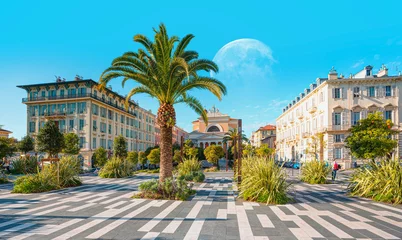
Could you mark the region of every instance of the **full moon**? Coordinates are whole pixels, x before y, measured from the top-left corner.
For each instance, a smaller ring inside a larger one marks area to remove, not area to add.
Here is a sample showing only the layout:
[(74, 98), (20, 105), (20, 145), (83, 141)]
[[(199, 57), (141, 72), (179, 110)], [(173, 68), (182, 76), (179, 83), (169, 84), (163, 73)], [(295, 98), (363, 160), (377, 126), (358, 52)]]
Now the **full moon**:
[(242, 83), (247, 85), (252, 82), (254, 83), (262, 81), (264, 82), (268, 81), (271, 74), (271, 66), (275, 61), (272, 55), (272, 52), (270, 48), (259, 40), (246, 38), (240, 39), (228, 43), (221, 48), (216, 54), (212, 60), (219, 65), (219, 73), (217, 74), (211, 73), (211, 77), (215, 77), (227, 84), (230, 82)]

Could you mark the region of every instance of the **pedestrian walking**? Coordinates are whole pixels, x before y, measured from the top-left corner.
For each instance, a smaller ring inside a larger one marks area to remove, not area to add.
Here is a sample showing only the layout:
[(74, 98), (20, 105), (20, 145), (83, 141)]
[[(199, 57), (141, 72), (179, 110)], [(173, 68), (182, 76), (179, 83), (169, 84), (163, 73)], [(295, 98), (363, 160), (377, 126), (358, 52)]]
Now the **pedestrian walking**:
[(333, 182), (336, 178), (337, 171), (339, 170), (339, 164), (334, 160), (332, 167), (332, 180)]

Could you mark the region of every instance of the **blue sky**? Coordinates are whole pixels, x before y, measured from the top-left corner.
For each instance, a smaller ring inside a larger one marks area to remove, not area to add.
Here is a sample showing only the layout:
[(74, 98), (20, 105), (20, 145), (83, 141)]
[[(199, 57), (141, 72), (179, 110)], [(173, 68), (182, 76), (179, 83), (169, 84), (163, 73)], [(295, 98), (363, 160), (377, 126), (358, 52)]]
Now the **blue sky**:
[[(71, 80), (76, 74), (96, 80), (113, 59), (126, 51), (139, 49), (131, 38), (139, 32), (152, 38), (152, 29), (162, 22), (166, 24), (170, 34), (181, 36), (191, 33), (196, 36), (189, 48), (199, 51), (201, 58), (212, 59), (225, 44), (238, 39), (249, 38), (259, 40), (270, 50), (269, 54), (262, 57), (255, 51), (240, 60), (236, 58), (236, 51), (223, 60), (222, 65), (236, 62), (241, 66), (221, 73), (223, 82), (227, 85), (229, 93), (220, 103), (210, 93), (194, 92), (208, 109), (214, 104), (220, 111), (242, 119), (246, 134), (267, 123), (273, 123), (283, 107), (318, 77), (325, 77), (332, 66), (345, 75), (359, 71), (365, 65), (372, 64), (377, 70), (383, 62), (389, 66), (391, 73), (396, 74), (397, 68), (402, 71), (402, 20), (401, 15), (402, 1), (262, 1), (205, 1), (5, 1), (0, 9), (0, 81), (1, 85), (0, 104), (0, 124), (14, 132), (13, 136), (19, 138), (26, 134), (26, 107), (20, 102), (26, 91), (16, 88), (16, 85), (55, 81), (55, 75)], [(177, 124), (190, 132), (191, 122), (198, 116), (185, 106), (177, 105)], [(158, 102), (140, 94), (136, 98), (142, 107), (156, 112)], [(112, 82), (113, 88), (124, 95), (129, 89), (122, 89), (120, 81)]]

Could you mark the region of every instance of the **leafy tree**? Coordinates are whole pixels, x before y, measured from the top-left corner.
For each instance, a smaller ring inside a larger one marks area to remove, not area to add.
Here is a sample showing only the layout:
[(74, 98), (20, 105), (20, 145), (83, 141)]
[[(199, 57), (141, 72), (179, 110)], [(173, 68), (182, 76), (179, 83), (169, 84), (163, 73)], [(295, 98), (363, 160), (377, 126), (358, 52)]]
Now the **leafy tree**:
[(115, 137), (113, 146), (113, 150), (114, 156), (118, 158), (125, 159), (127, 156), (127, 143), (125, 138), (121, 135), (120, 135), (116, 137)]
[[(232, 129), (225, 133), (225, 134), (223, 138), (223, 143), (230, 144), (230, 145), (232, 148), (231, 150), (233, 155), (235, 155), (237, 152), (238, 145), (233, 143), (236, 139), (237, 141), (240, 135), (238, 131), (238, 129)], [(244, 141), (248, 142), (248, 140), (245, 134), (242, 133), (241, 136), (242, 141)]]
[(175, 150), (174, 152), (173, 161), (178, 163), (181, 162), (181, 151), (179, 150)]
[(64, 135), (64, 144), (63, 153), (69, 154), (72, 155), (76, 155), (79, 153), (80, 149), (79, 142), (79, 138), (77, 134), (73, 133), (67, 133), (65, 134)]
[(186, 152), (186, 156), (190, 158), (198, 157), (198, 148), (194, 147), (187, 149)]
[(204, 153), (204, 149), (201, 147), (197, 147), (198, 151), (198, 160), (205, 160), (206, 159)]
[(175, 142), (172, 147), (173, 151), (173, 154), (175, 150), (180, 150), (181, 148), (180, 144), (176, 142)]
[(94, 155), (94, 163), (95, 167), (103, 167), (106, 163), (108, 159), (107, 154), (107, 150), (102, 147), (100, 147), (96, 149)]
[(397, 140), (393, 139), (392, 140), (392, 136), (397, 134), (397, 132), (391, 129), (394, 124), (389, 120), (384, 120), (382, 114), (378, 112), (374, 114), (369, 114), (367, 118), (359, 121), (359, 123), (351, 128), (351, 133), (345, 140), (347, 149), (349, 148), (353, 156), (357, 158), (366, 159), (370, 159), (374, 162), (376, 158), (386, 157), (390, 158), (392, 152), (397, 146)]
[(160, 150), (159, 148), (155, 148), (154, 150), (153, 148), (147, 157), (151, 164), (159, 164), (160, 162)]
[(180, 103), (184, 103), (200, 115), (207, 124), (208, 122), (207, 115), (201, 102), (196, 98), (189, 94), (190, 91), (197, 89), (207, 90), (213, 94), (220, 100), (226, 92), (226, 88), (222, 82), (206, 75), (199, 76), (198, 71), (217, 72), (219, 67), (213, 62), (209, 60), (198, 59), (198, 53), (195, 51), (190, 51), (186, 49), (191, 40), (195, 37), (191, 34), (187, 35), (181, 40), (176, 36), (169, 37), (166, 28), (164, 24), (160, 24), (159, 29), (155, 29), (154, 42), (141, 34), (134, 36), (134, 41), (139, 43), (144, 47), (136, 52), (128, 52), (117, 58), (112, 62), (112, 66), (106, 69), (102, 74), (100, 78), (101, 87), (106, 87), (112, 79), (123, 77), (123, 86), (126, 81), (131, 80), (139, 84), (130, 90), (126, 98), (126, 107), (133, 95), (140, 93), (145, 93), (158, 100), (160, 105), (157, 114), (157, 122), (160, 126), (161, 144), (161, 164), (159, 180), (161, 183), (167, 178), (172, 177), (172, 129), (176, 122), (176, 114), (174, 105)]
[(246, 156), (253, 156), (255, 153), (255, 148), (250, 144), (248, 144), (244, 146), (243, 149), (243, 155)]
[(34, 150), (35, 144), (33, 138), (28, 135), (24, 137), (23, 137), (19, 143), (18, 144), (18, 150), (26, 154), (26, 153)]
[(153, 149), (156, 149), (160, 147), (157, 145), (156, 145), (152, 147), (148, 147), (145, 151), (144, 153), (146, 157), (147, 156), (148, 156)]
[(10, 156), (16, 151), (15, 142), (16, 141), (12, 138), (0, 137), (0, 160), (1, 160), (5, 157)]
[(131, 162), (132, 164), (136, 166), (138, 162), (138, 153), (134, 151), (130, 152), (128, 152), (127, 160)]
[(40, 129), (38, 134), (36, 138), (37, 151), (40, 152), (45, 152), (49, 154), (49, 157), (57, 157), (58, 153), (60, 153), (62, 150), (64, 146), (64, 138), (63, 134), (59, 131), (59, 129), (54, 122), (50, 120), (45, 123), (44, 127)]
[(267, 144), (262, 144), (261, 146), (256, 149), (256, 152), (257, 156), (265, 158), (267, 158), (273, 155), (274, 151), (274, 149), (270, 148), (269, 148)]
[(318, 156), (320, 161), (324, 161), (324, 146), (325, 148), (324, 134), (322, 133), (317, 133), (317, 134), (310, 137), (310, 141), (307, 144), (306, 153), (310, 155), (313, 159), (317, 159), (317, 155)]
[(147, 158), (147, 157), (143, 151), (139, 151), (141, 152), (138, 152), (138, 160), (141, 165), (142, 165), (142, 169), (143, 169), (145, 164), (146, 164), (148, 159)]
[(205, 156), (208, 161), (216, 165), (219, 170), (219, 167), (218, 160), (224, 156), (224, 151), (222, 147), (217, 145), (210, 145), (212, 146), (208, 146), (204, 151)]

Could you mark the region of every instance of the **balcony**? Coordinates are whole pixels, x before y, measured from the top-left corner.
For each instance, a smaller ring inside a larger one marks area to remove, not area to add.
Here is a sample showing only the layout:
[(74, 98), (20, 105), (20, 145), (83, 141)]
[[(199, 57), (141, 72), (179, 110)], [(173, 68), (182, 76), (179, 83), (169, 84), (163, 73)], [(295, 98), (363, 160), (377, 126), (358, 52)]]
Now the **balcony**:
[(307, 132), (303, 132), (305, 133), (302, 133), (302, 138), (308, 138), (312, 135), (311, 134)]
[(328, 125), (327, 131), (348, 131), (351, 127), (351, 125), (330, 125), (329, 127)]
[(66, 111), (57, 111), (53, 112), (46, 112), (40, 116), (43, 116), (47, 119), (62, 119), (66, 117)]
[(313, 106), (309, 108), (308, 111), (311, 115), (312, 114), (316, 112), (317, 111), (317, 107), (315, 106)]
[(297, 115), (297, 118), (300, 119), (300, 120), (304, 118), (304, 115), (301, 113)]
[[(137, 117), (136, 113), (129, 111), (115, 103), (111, 101), (107, 101), (105, 98), (99, 97), (93, 94), (89, 93), (85, 94), (78, 94), (70, 95), (58, 96), (40, 97), (24, 98), (22, 99), (22, 103), (28, 103), (45, 101), (60, 100), (69, 99), (90, 98), (95, 99), (110, 106), (118, 109), (128, 113), (136, 117)], [(134, 102), (130, 101), (131, 103), (136, 105), (137, 106)]]

